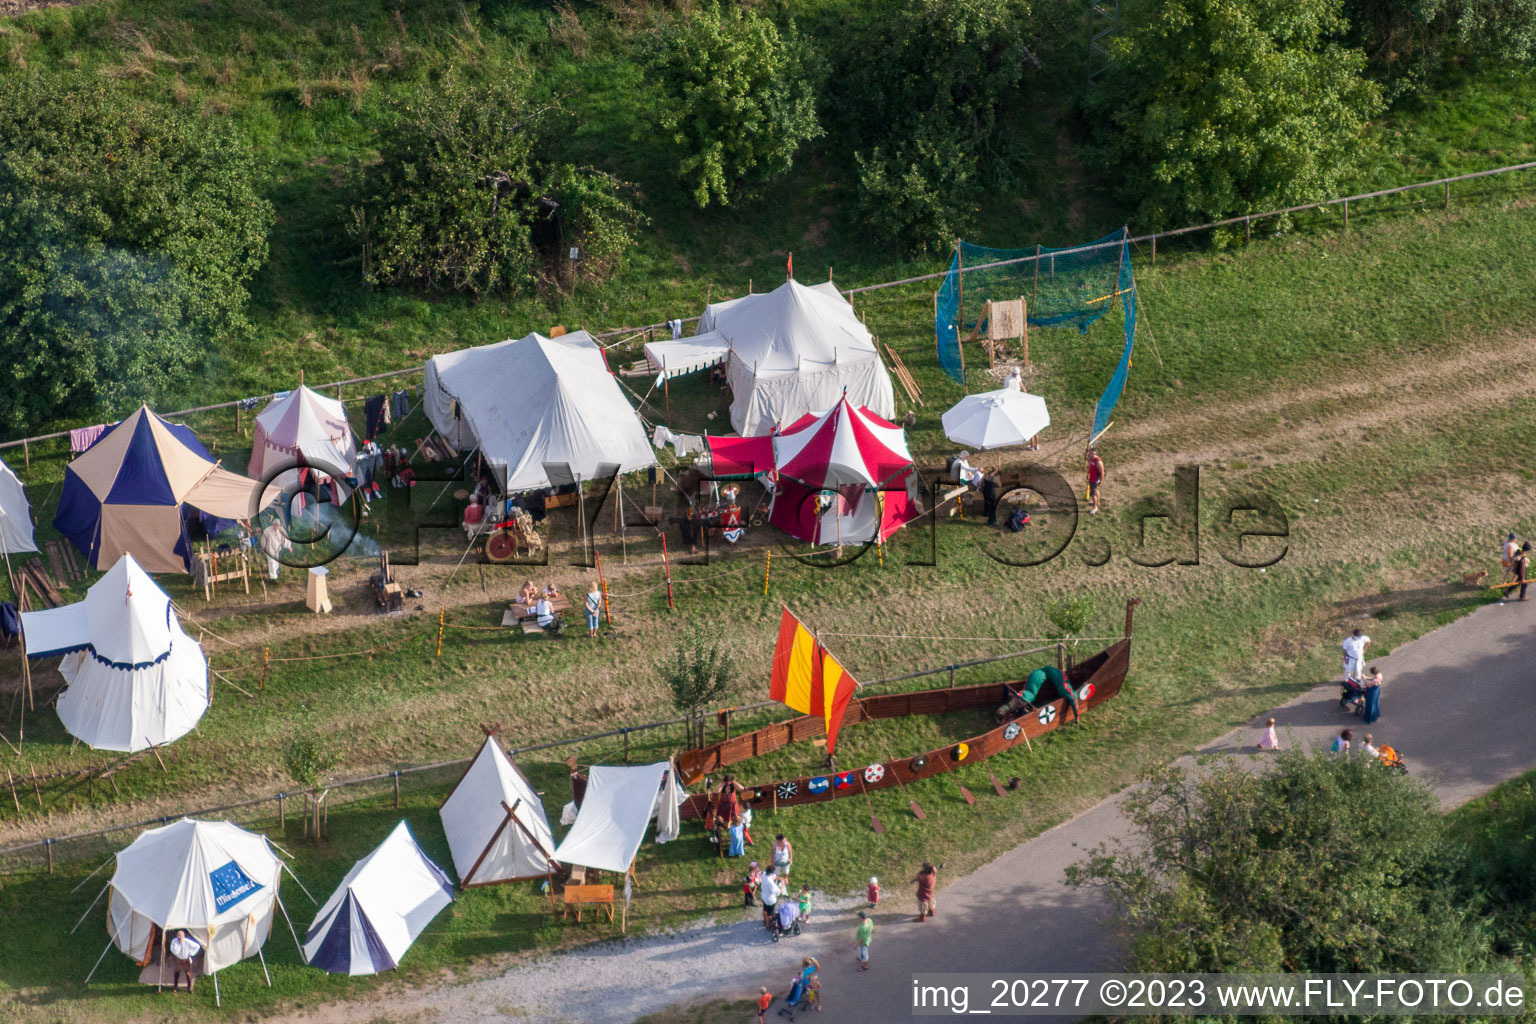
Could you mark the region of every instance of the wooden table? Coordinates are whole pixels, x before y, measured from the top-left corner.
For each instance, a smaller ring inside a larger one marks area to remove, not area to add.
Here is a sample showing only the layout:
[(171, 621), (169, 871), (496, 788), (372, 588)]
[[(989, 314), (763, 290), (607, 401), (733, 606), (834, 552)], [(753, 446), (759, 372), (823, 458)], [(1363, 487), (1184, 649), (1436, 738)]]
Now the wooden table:
[(562, 912), (562, 920), (566, 919), (571, 908), (576, 907), (578, 924), (582, 920), (581, 915), (584, 907), (596, 907), (599, 913), (606, 911), (611, 924), (614, 919), (614, 886), (610, 884), (598, 885), (566, 885), (564, 892), (564, 906)]

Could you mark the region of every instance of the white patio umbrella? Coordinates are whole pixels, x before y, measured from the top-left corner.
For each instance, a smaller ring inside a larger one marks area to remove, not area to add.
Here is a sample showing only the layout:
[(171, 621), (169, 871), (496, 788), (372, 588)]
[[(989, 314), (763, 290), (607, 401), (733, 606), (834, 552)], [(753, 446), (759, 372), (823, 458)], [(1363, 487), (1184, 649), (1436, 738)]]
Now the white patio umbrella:
[(942, 415), (941, 420), (946, 437), (956, 442), (975, 449), (990, 449), (1026, 443), (1051, 423), (1045, 401), (1041, 396), (1006, 388), (999, 390), (968, 395)]

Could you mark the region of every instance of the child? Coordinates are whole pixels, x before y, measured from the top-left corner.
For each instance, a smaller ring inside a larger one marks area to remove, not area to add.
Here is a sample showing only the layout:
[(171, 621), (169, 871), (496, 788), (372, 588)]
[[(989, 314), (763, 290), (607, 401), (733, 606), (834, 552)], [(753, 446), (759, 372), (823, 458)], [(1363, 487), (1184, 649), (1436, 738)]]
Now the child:
[(1335, 754), (1341, 756), (1347, 756), (1350, 752), (1350, 748), (1353, 737), (1352, 730), (1345, 728), (1331, 746), (1331, 751)]
[(1362, 752), (1368, 756), (1373, 758), (1379, 756), (1379, 750), (1373, 744), (1373, 739), (1372, 734), (1367, 733), (1364, 737), (1362, 748)]
[(881, 888), (877, 877), (872, 876), (869, 880), (867, 895), (868, 904), (871, 910), (876, 908), (880, 898)]
[(743, 884), (744, 907), (754, 907), (754, 896), (761, 874), (760, 867), (756, 861), (751, 861), (748, 871)]
[(601, 605), (601, 594), (598, 582), (594, 581), (590, 584), (585, 601), (585, 612), (589, 638), (594, 638), (598, 636), (599, 616)]
[(807, 884), (803, 885), (800, 891), (798, 900), (799, 910), (799, 918), (803, 921), (809, 922), (812, 910), (812, 896)]
[(859, 922), (856, 931), (856, 945), (858, 970), (867, 970), (869, 966), (869, 947), (872, 936), (874, 925), (867, 912), (862, 910), (858, 912)]
[(1281, 749), (1276, 732), (1276, 719), (1272, 717), (1267, 720), (1265, 731), (1258, 743), (1259, 749), (1264, 750), (1278, 751)]
[(757, 1024), (765, 1024), (767, 1011), (772, 1002), (772, 997), (766, 987), (761, 987), (759, 996), (757, 1000), (757, 1013), (756, 1018)]

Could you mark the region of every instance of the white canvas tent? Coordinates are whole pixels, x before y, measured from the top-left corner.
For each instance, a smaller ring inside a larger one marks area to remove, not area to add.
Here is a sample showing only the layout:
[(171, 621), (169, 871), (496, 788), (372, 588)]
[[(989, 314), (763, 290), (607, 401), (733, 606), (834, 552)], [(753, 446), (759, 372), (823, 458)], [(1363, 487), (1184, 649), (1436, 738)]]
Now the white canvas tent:
[(331, 973), (365, 976), (393, 968), (435, 916), (453, 900), (452, 885), (440, 868), (423, 853), (403, 820), (381, 844), (352, 868), (332, 896), (320, 909), (304, 940), (303, 951), (306, 962)]
[(461, 886), (465, 887), (549, 876), (555, 869), (549, 852), (555, 844), (542, 801), (516, 766), (507, 758), (493, 736), (488, 736), (473, 762), (440, 807), (441, 817)]
[(665, 842), (676, 837), (679, 830), (679, 807), (684, 794), (669, 761), (642, 766), (594, 766), (591, 771), (575, 824), (553, 854), (558, 862), (623, 873), (629, 871), (652, 817), (657, 819), (657, 842)]
[(0, 550), (7, 554), (37, 551), (30, 508), (22, 482), (4, 462), (0, 459)]
[(776, 425), (787, 425), (809, 411), (830, 409), (845, 393), (849, 401), (888, 419), (895, 415), (894, 391), (871, 335), (832, 283), (810, 287), (792, 280), (770, 292), (753, 294), (708, 305), (698, 324), (696, 337), (716, 331), (728, 341), (727, 377), (733, 392), (731, 423), (740, 435), (765, 434)]
[(585, 331), (578, 331), (552, 340), (536, 333), (523, 338), (434, 356), (425, 367), (424, 406), (433, 425), (457, 450), (470, 451), (478, 446), (509, 492), (529, 490), (566, 482), (563, 469), (556, 469), (554, 481), (546, 467), (568, 467), (571, 475), (583, 480), (596, 479), (600, 467), (617, 465), (622, 473), (653, 466), (656, 461), (641, 422), (609, 370), (600, 347)]
[(87, 593), (83, 601), (54, 609), (26, 612), (21, 615), (26, 654), (34, 658), (63, 655), (59, 670), (69, 683), (57, 701), (58, 712), (68, 732), (95, 749), (133, 752), (173, 741), (192, 729), (208, 707), (208, 667), (201, 646), (182, 631), (168, 597), (130, 556), (125, 554)]
[(108, 887), (110, 891), (107, 925), (112, 944), (142, 965), (164, 955), (169, 936), (181, 928), (204, 947), (202, 973), (213, 974), (247, 957), (259, 954), (272, 929), (282, 866), (265, 838), (225, 822), (185, 819), (145, 832), (116, 856), (116, 869)]
[(331, 475), (346, 475), (352, 471), (356, 458), (355, 441), (341, 401), (320, 395), (302, 384), (298, 388), (271, 402), (254, 420), (252, 453), (247, 476), (268, 483), (279, 471), (302, 466), (314, 467)]
[(652, 369), (658, 373), (658, 383), (708, 368), (724, 362), (729, 355), (730, 343), (719, 331), (709, 331), (686, 338), (649, 342), (643, 348)]

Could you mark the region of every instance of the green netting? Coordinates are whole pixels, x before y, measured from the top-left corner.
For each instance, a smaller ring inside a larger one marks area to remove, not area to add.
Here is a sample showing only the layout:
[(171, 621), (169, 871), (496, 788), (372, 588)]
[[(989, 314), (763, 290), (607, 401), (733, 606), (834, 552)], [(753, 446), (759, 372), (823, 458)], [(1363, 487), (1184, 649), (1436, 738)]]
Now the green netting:
[(973, 330), (986, 302), (1024, 298), (1030, 327), (1076, 326), (1081, 333), (1110, 309), (1117, 297), (1125, 302), (1125, 347), (1118, 365), (1096, 406), (1092, 434), (1102, 432), (1122, 392), (1129, 367), (1134, 338), (1135, 312), (1134, 282), (1125, 228), (1090, 244), (1058, 249), (1036, 246), (1020, 249), (997, 249), (961, 242), (935, 298), (935, 331), (939, 364), (957, 383), (963, 380), (959, 341), (961, 333)]

